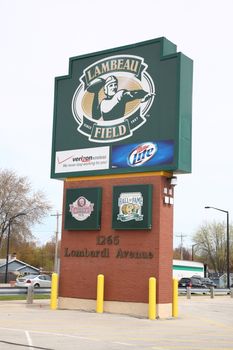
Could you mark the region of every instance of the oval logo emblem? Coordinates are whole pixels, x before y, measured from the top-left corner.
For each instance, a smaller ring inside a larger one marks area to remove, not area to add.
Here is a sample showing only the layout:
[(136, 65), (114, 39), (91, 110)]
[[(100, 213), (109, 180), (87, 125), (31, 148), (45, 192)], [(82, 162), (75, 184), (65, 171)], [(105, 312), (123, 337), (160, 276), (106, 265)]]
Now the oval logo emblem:
[(148, 66), (143, 57), (131, 55), (114, 55), (116, 56), (107, 57), (93, 63), (84, 69), (78, 86), (73, 96), (72, 103), (72, 112), (75, 119), (78, 124), (78, 132), (87, 136), (89, 141), (93, 142), (104, 143), (114, 142), (131, 137), (134, 131), (143, 125), (147, 120), (146, 116), (152, 105), (156, 94), (154, 83), (152, 78), (147, 71)]
[(129, 166), (133, 167), (140, 166), (144, 164), (148, 161), (154, 156), (158, 149), (158, 148), (157, 144), (149, 143), (145, 143), (138, 146), (130, 152), (130, 153), (128, 157), (128, 162)]

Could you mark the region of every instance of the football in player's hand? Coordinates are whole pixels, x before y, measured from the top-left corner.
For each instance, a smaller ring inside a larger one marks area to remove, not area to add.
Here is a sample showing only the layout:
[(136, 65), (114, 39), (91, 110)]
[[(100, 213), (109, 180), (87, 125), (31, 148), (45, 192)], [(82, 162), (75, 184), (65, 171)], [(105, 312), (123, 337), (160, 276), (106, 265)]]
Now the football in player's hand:
[(98, 78), (93, 81), (93, 82), (87, 89), (88, 92), (93, 93), (99, 92), (104, 85), (105, 84), (105, 80), (101, 78)]

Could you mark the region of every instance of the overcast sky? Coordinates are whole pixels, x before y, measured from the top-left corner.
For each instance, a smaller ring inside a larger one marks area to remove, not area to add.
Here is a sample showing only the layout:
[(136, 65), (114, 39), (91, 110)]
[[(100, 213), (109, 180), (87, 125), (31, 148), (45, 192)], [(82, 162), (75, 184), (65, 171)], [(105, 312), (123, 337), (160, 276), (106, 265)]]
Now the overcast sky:
[[(1, 122), (0, 147), (0, 169), (13, 169), (21, 176), (28, 176), (34, 189), (45, 191), (54, 208), (53, 213), (62, 211), (62, 181), (50, 179), (50, 166), (54, 94), (54, 77), (68, 74), (69, 58), (80, 55), (130, 44), (161, 37), (165, 37), (177, 45), (177, 50), (194, 60), (193, 103), (193, 131), (192, 174), (178, 175), (178, 184), (175, 189), (174, 226), (174, 246), (180, 243), (179, 235), (184, 234), (184, 245), (191, 246), (193, 234), (203, 222), (222, 221), (226, 220), (225, 214), (215, 210), (205, 210), (204, 206), (208, 205), (227, 210), (233, 215), (233, 166), (232, 159), (233, 143), (232, 127), (233, 39), (233, 0), (194, 0), (158, 0), (131, 1), (119, 0), (115, 2), (104, 0), (95, 1), (61, 0), (0, 0), (0, 43), (1, 47), (0, 82), (0, 102)], [(56, 227), (55, 217), (49, 217), (33, 231), (41, 243), (50, 239)]]

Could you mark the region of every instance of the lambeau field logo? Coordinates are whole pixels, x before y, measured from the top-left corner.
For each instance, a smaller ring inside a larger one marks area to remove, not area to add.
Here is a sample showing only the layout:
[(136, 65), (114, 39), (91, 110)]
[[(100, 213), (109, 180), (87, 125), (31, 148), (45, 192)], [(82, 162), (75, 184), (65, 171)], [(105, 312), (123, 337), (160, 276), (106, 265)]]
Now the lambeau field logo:
[(130, 55), (116, 55), (98, 61), (86, 68), (80, 78), (80, 84), (77, 88), (73, 96), (72, 103), (72, 112), (74, 117), (78, 124), (78, 131), (87, 136), (89, 141), (105, 143), (114, 142), (130, 137), (136, 129), (140, 128), (146, 121), (146, 116), (153, 103), (155, 95), (154, 83), (147, 71), (148, 66), (142, 57)]

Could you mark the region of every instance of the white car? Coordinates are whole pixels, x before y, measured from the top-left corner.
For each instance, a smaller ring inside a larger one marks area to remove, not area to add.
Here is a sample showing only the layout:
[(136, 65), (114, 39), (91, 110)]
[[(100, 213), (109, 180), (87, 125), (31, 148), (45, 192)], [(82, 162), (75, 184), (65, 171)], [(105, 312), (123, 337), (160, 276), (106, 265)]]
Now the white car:
[(27, 275), (22, 277), (18, 277), (16, 280), (16, 282), (15, 286), (20, 287), (27, 287), (31, 285), (36, 288), (37, 287), (45, 287), (50, 288), (51, 286), (51, 277), (48, 275), (42, 274), (40, 275)]

